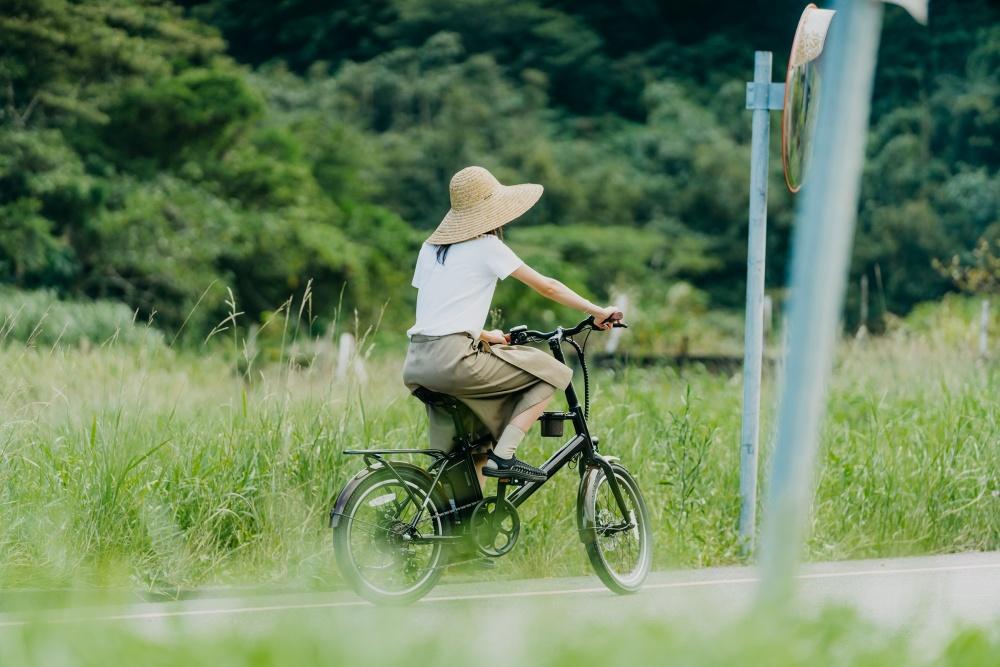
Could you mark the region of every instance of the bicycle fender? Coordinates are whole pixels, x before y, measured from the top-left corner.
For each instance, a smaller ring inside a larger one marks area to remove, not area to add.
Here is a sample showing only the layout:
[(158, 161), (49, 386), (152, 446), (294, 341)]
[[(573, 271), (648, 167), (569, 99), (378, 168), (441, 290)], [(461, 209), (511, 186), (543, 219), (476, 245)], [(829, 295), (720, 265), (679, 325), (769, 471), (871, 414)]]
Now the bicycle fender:
[(349, 499), (356, 489), (365, 478), (381, 467), (381, 465), (367, 467), (359, 472), (353, 477), (348, 482), (340, 492), (330, 512), (329, 519), (329, 527), (335, 529), (338, 525), (344, 509)]
[[(336, 529), (347, 503), (357, 488), (369, 475), (387, 469), (382, 463), (376, 463), (358, 472), (355, 476), (350, 479), (338, 496), (329, 514), (329, 527)], [(408, 469), (416, 472), (429, 481), (433, 480), (424, 469), (410, 463), (393, 461), (392, 466), (397, 469)]]

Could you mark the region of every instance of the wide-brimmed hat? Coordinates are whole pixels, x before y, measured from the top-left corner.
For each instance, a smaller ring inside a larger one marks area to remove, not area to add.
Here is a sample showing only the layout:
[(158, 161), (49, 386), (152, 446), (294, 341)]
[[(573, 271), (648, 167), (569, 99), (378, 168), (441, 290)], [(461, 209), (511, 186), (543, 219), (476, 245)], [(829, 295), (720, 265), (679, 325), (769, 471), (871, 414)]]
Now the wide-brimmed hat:
[(504, 186), (487, 169), (477, 166), (470, 166), (459, 171), (452, 178), (450, 184), (451, 208), (427, 242), (436, 245), (457, 243), (471, 239), (503, 226), (522, 215), (536, 203), (543, 193), (542, 185), (532, 183)]

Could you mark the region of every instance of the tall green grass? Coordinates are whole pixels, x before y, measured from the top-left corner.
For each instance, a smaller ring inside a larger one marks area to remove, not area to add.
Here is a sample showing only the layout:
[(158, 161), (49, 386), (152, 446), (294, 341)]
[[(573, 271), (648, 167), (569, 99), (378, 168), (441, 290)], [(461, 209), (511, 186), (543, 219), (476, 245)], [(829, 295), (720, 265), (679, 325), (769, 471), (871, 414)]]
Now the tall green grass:
[[(368, 362), (368, 381), (335, 382), (329, 355), (313, 356), (309, 365), (293, 354), (280, 363), (250, 365), (237, 337), (229, 353), (222, 345), (206, 356), (165, 346), (35, 347), (8, 344), (0, 351), (0, 529), (0, 587), (116, 586), (166, 591), (217, 584), (247, 584), (310, 588), (337, 584), (326, 520), (333, 498), (362, 462), (340, 454), (347, 448), (420, 446), (426, 438), (423, 409), (400, 384), (400, 350), (376, 350)], [(883, 556), (1000, 548), (1000, 368), (977, 360), (968, 346), (949, 344), (927, 335), (901, 335), (843, 346), (831, 393), (808, 556), (817, 559)], [(657, 566), (699, 566), (739, 562), (735, 525), (738, 509), (739, 378), (688, 370), (630, 369), (595, 373), (592, 424), (603, 451), (617, 455), (637, 474), (653, 515)], [(579, 575), (589, 570), (573, 524), (576, 475), (566, 470), (522, 508), (522, 542), (503, 562), (497, 576)], [(523, 448), (524, 458), (539, 463), (560, 443), (533, 433)], [(774, 404), (774, 378), (766, 377), (767, 405)]]

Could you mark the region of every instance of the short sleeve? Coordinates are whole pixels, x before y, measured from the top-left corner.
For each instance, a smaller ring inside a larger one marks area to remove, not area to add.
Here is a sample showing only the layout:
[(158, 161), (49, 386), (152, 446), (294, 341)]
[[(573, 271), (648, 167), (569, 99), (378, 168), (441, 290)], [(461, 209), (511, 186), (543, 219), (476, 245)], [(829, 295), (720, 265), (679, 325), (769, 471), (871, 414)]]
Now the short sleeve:
[(504, 280), (507, 277), (514, 271), (523, 265), (523, 261), (505, 244), (498, 238), (494, 236), (492, 243), (488, 244), (488, 250), (485, 262), (490, 271), (500, 280)]
[(426, 279), (426, 275), (430, 268), (427, 263), (433, 259), (433, 252), (429, 245), (425, 243), (422, 246), (418, 256), (411, 284), (414, 287), (419, 289)]

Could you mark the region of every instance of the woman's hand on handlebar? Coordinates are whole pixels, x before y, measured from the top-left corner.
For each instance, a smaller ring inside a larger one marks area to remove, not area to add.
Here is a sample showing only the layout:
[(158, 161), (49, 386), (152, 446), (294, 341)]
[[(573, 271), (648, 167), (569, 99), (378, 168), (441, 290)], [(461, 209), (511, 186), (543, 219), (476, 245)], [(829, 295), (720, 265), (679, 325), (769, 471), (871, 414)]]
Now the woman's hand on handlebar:
[(504, 344), (509, 343), (509, 338), (502, 330), (497, 329), (495, 330), (483, 330), (480, 335), (480, 339), (490, 344)]
[(599, 329), (604, 330), (611, 329), (614, 323), (623, 319), (623, 312), (617, 307), (612, 305), (602, 308), (598, 308), (590, 312), (594, 319), (594, 326)]

